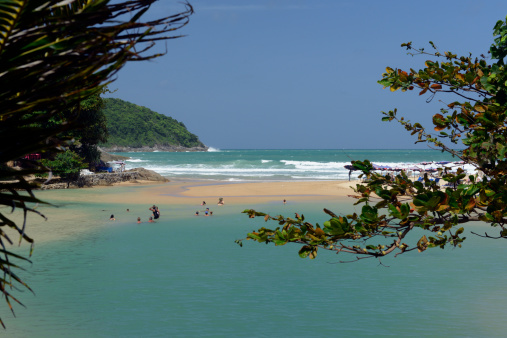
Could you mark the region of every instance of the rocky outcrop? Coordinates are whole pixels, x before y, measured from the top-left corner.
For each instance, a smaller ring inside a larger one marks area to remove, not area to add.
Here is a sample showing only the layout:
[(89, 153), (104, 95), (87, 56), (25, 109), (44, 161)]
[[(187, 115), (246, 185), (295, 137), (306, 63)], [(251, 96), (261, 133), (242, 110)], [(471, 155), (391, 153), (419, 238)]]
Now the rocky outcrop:
[(103, 149), (102, 148), (98, 148), (101, 153), (100, 159), (105, 163), (115, 161), (124, 161), (126, 160), (131, 158), (129, 157), (118, 155), (110, 154)]
[(208, 147), (191, 147), (191, 148), (179, 146), (167, 145), (156, 145), (152, 147), (145, 146), (141, 147), (132, 147), (116, 146), (102, 147), (101, 150), (107, 152), (151, 152), (155, 151), (178, 152), (204, 152), (208, 151)]
[(140, 180), (144, 180), (162, 182), (168, 182), (169, 180), (165, 177), (159, 174), (154, 171), (143, 168), (133, 168), (135, 169), (128, 170), (124, 173), (129, 173), (133, 172), (137, 173), (138, 177), (136, 179)]
[(46, 184), (42, 184), (40, 187), (41, 190), (59, 189), (76, 188), (98, 186), (110, 186), (116, 183), (127, 182), (132, 182), (136, 183), (141, 180), (145, 181), (162, 182), (168, 182), (168, 179), (153, 171), (142, 168), (138, 168), (127, 171), (118, 173), (98, 173), (80, 176), (77, 180), (70, 183), (58, 182)]

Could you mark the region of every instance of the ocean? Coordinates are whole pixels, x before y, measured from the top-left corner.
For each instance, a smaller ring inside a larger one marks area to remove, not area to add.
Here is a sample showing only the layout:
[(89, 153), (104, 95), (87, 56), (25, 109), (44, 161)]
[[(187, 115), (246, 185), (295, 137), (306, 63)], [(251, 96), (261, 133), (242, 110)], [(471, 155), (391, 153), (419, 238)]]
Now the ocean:
[[(152, 170), (176, 180), (243, 181), (278, 181), (347, 180), (350, 172), (343, 167), (350, 164), (351, 160), (363, 160), (368, 159), (378, 165), (394, 167), (407, 167), (416, 166), (425, 169), (437, 166), (430, 164), (421, 165), (420, 163), (446, 161), (461, 161), (451, 156), (434, 150), (286, 150), (224, 150), (212, 149), (208, 152), (148, 152), (114, 153), (120, 155), (131, 157), (126, 162), (126, 169), (141, 167)], [(352, 172), (351, 178), (356, 178), (359, 172)]]
[[(64, 191), (40, 191), (37, 196), (49, 201), (58, 193), (68, 202), (55, 202), (59, 207), (57, 211), (69, 215), (85, 212), (90, 215), (87, 221), (99, 225), (72, 237), (36, 245), (32, 261), (21, 274), (35, 291), (35, 296), (28, 292), (16, 293), (27, 308), (15, 305), (16, 319), (11, 315), (4, 303), (0, 302), (0, 314), (8, 329), (0, 334), (9, 337), (369, 337), (503, 337), (507, 331), (505, 316), (507, 308), (506, 269), (501, 262), (505, 243), (469, 235), (461, 249), (430, 249), (421, 254), (414, 252), (380, 261), (371, 259), (341, 265), (337, 261), (352, 258), (321, 251), (315, 260), (299, 259), (297, 244), (278, 247), (246, 241), (241, 248), (233, 241), (245, 237), (246, 233), (265, 224), (262, 220), (252, 220), (240, 212), (249, 205), (234, 208), (226, 205), (214, 217), (192, 217), (194, 206), (174, 205), (162, 206), (162, 218), (154, 225), (139, 225), (123, 221), (125, 209), (134, 207), (114, 202), (100, 204), (92, 200), (79, 204), (72, 202), (74, 197), (87, 191), (73, 189)], [(220, 180), (229, 179), (221, 170), (229, 170), (235, 180), (306, 180), (336, 177), (347, 157), (342, 151), (318, 150), (226, 150), (207, 153), (132, 153), (128, 166), (142, 166), (156, 170), (174, 179)], [(375, 162), (396, 164), (445, 160), (440, 153), (434, 155), (426, 151), (355, 151), (348, 151), (348, 155), (367, 158), (376, 153)], [(322, 223), (326, 218), (322, 211), (322, 202), (254, 205), (256, 209), (290, 216), (295, 212), (303, 213), (307, 220)], [(138, 187), (113, 187), (105, 189), (106, 194), (124, 193), (135, 194)], [(353, 204), (334, 201), (327, 207), (338, 212), (348, 212)], [(484, 232), (484, 225), (473, 223), (466, 231)], [(107, 216), (114, 212), (119, 221), (110, 223)], [(26, 254), (26, 248), (20, 248), (20, 253)]]

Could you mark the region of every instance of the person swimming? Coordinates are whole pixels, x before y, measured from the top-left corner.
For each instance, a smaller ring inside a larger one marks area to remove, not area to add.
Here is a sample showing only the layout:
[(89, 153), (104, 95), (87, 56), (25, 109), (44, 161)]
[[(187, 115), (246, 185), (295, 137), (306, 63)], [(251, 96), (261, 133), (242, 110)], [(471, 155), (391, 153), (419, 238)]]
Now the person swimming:
[(111, 214), (110, 219), (110, 220), (115, 221), (116, 220), (113, 214)]
[(141, 220), (140, 216), (139, 218), (138, 216), (137, 221), (138, 225), (140, 223), (142, 223)]
[(156, 221), (153, 220), (153, 216), (152, 218), (150, 215), (149, 220), (148, 222), (152, 223)]

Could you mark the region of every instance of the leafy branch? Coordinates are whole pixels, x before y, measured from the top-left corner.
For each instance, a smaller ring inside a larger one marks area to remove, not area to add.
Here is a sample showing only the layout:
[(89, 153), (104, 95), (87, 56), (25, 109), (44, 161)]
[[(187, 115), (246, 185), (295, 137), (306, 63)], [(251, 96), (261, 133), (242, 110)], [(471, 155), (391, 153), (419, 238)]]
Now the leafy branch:
[[(441, 53), (431, 41), (434, 52), (413, 48), (411, 42), (401, 45), (411, 51), (410, 55), (428, 55), (444, 61), (427, 60), (423, 69), (406, 71), (387, 67), (378, 83), (393, 92), (397, 90), (410, 91), (419, 88), (419, 95), (430, 94), (430, 101), (438, 92), (454, 95), (466, 101), (454, 101), (448, 104), (432, 117), (433, 130), (439, 134), (431, 134), (419, 123), (413, 123), (399, 116), (396, 109), (383, 114), (383, 121), (397, 121), (412, 135), (417, 135), (416, 143), (423, 142), (440, 151), (448, 153), (476, 169), (476, 173), (470, 174), (459, 168), (454, 172), (447, 166), (438, 170), (438, 176), (447, 183), (443, 187), (425, 173), (422, 181), (411, 181), (403, 171), (395, 176), (378, 174), (368, 160), (351, 162), (354, 169), (362, 172), (360, 178), (366, 179), (354, 187), (356, 205), (362, 204), (361, 213), (339, 216), (328, 210), (323, 211), (332, 217), (322, 225), (310, 223), (297, 213), (295, 218), (275, 217), (253, 210), (244, 210), (250, 218), (263, 217), (266, 222), (275, 220), (279, 226), (273, 229), (263, 227), (248, 234), (246, 239), (264, 243), (273, 243), (278, 246), (293, 242), (302, 245), (299, 256), (315, 258), (319, 248), (342, 254), (352, 254), (356, 260), (367, 258), (379, 258), (391, 254), (397, 255), (416, 250), (422, 252), (429, 248), (451, 246), (460, 248), (465, 239), (463, 225), (476, 221), (484, 222), (497, 229), (499, 235), (493, 236), (486, 233), (485, 238), (507, 238), (507, 139), (507, 75), (503, 60), (507, 55), (507, 21), (498, 21), (494, 28), (494, 42), (490, 49), (491, 56), (495, 63), (487, 64), (485, 57), (459, 56), (450, 52)], [(445, 144), (444, 140), (465, 146), (464, 150), (456, 150)]]

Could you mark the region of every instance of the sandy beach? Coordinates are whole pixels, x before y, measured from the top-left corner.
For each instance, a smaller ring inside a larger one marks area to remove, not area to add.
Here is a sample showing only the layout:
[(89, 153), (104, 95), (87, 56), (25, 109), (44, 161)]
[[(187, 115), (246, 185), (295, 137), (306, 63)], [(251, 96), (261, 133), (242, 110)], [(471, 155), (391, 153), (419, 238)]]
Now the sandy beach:
[[(221, 196), (227, 204), (264, 203), (269, 201), (285, 199), (295, 201), (347, 198), (347, 195), (353, 194), (351, 187), (356, 185), (358, 181), (334, 181), (278, 182), (235, 183), (223, 182), (218, 183), (186, 182), (178, 181), (163, 183), (155, 183), (147, 181), (137, 183), (124, 183), (114, 184), (115, 188), (99, 186), (91, 188), (81, 188), (87, 194), (75, 194), (71, 201), (90, 200), (107, 203), (136, 204), (146, 204), (146, 201), (156, 200), (161, 204), (167, 203), (176, 204), (194, 204), (198, 201), (205, 201), (209, 204), (216, 204)], [(59, 194), (59, 191), (54, 191), (50, 193), (52, 199), (61, 200), (67, 200), (70, 198), (65, 194)], [(135, 193), (131, 193), (130, 188), (135, 188)]]
[[(57, 240), (62, 240), (104, 225), (108, 222), (109, 214), (125, 211), (125, 206), (130, 206), (132, 218), (140, 213), (146, 214), (146, 208), (155, 203), (165, 210), (177, 208), (195, 208), (205, 201), (210, 208), (223, 208), (227, 209), (246, 206), (254, 208), (259, 204), (276, 202), (281, 204), (284, 198), (288, 204), (310, 201), (345, 201), (350, 200), (351, 206), (354, 200), (346, 196), (353, 193), (351, 186), (355, 186), (357, 181), (269, 182), (255, 183), (239, 183), (221, 182), (209, 183), (193, 181), (173, 181), (165, 183), (155, 183), (147, 181), (136, 183), (121, 183), (113, 186), (45, 191), (35, 191), (36, 196), (43, 200), (47, 200), (56, 205), (65, 205), (65, 207), (51, 207), (40, 205), (36, 208), (47, 216), (47, 221), (35, 214), (28, 214), (27, 231), (28, 235), (34, 239), (36, 244)], [(23, 219), (20, 212), (14, 212), (13, 218), (19, 222)], [(217, 207), (219, 197), (224, 198), (225, 206)], [(89, 203), (93, 203), (94, 208), (86, 208)], [(12, 238), (15, 242), (18, 236), (13, 233)], [(103, 209), (97, 209), (98, 205)], [(2, 210), (7, 213), (7, 209)]]

